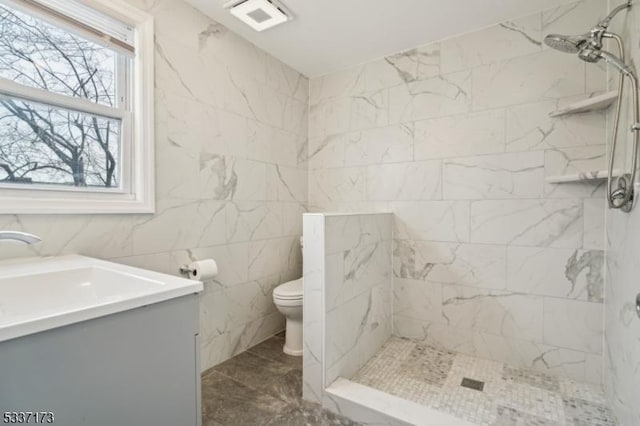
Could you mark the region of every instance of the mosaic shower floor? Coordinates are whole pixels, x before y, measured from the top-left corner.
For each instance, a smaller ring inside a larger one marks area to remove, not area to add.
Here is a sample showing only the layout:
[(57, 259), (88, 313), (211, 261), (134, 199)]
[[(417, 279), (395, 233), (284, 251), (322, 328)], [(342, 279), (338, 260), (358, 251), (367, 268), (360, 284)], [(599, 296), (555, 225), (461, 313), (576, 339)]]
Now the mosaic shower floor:
[(435, 348), (412, 340), (392, 337), (374, 357), (354, 376), (353, 381), (420, 404), (439, 410), (480, 425), (495, 426), (610, 426), (618, 424), (611, 412), (604, 404), (604, 396), (599, 387), (592, 385), (525, 369), (511, 367), (504, 364)]

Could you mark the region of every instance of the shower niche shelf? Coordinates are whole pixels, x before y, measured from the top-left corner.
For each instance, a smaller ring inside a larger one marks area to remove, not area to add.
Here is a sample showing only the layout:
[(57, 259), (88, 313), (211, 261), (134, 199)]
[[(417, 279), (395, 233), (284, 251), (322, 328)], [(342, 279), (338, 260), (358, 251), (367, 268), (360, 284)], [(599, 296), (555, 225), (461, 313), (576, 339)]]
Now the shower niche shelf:
[[(599, 170), (601, 171), (583, 172), (573, 174), (563, 175), (549, 176), (545, 178), (545, 182), (554, 184), (571, 183), (582, 182), (586, 183), (597, 182), (605, 180), (608, 178), (608, 170)], [(621, 175), (621, 172), (617, 170), (614, 170), (613, 176), (616, 177)]]
[(549, 117), (557, 117), (574, 114), (606, 109), (614, 103), (618, 97), (617, 91), (610, 91), (596, 96), (573, 103), (555, 111), (549, 113)]

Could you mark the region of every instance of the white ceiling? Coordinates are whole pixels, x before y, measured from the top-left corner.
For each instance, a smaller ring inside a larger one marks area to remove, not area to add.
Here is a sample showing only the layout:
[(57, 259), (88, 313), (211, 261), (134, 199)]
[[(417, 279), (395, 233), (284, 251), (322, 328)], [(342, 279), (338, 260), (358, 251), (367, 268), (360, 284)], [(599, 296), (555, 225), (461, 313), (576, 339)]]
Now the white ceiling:
[(221, 7), (228, 0), (185, 0), (214, 19), (300, 72), (310, 77), (319, 76), (434, 41), (470, 31), (564, 3), (569, 0), (283, 0), (283, 4), (295, 15), (295, 20), (259, 33), (244, 24)]

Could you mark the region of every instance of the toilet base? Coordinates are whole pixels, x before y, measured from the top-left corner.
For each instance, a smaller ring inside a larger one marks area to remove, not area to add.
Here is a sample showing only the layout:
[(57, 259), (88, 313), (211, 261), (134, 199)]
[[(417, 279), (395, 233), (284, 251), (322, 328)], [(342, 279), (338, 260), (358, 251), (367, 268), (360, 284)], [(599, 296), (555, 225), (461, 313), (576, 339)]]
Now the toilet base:
[(288, 355), (293, 356), (302, 356), (303, 352), (303, 350), (292, 350), (287, 347), (286, 344), (283, 347), (283, 352)]
[(283, 347), (283, 352), (288, 355), (295, 356), (302, 356), (303, 352), (302, 323), (302, 318), (287, 318), (286, 323), (286, 330), (285, 343)]

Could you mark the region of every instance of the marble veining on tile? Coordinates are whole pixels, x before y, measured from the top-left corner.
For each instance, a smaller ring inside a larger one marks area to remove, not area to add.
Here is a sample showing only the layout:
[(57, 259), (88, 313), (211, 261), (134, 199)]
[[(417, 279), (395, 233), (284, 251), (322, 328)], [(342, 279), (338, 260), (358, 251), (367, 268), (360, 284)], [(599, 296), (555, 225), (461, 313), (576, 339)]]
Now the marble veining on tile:
[[(548, 113), (607, 90), (607, 76), (603, 64), (587, 64), (549, 48), (542, 40), (548, 33), (579, 34), (607, 15), (607, 3), (600, 0), (578, 0), (521, 16), (475, 31), (414, 48), (310, 80), (310, 142), (309, 205), (315, 212), (335, 208), (349, 212), (364, 208), (393, 213), (393, 324), (396, 335), (427, 340), (443, 347), (549, 373), (596, 382), (602, 381), (602, 321), (605, 286), (604, 273), (605, 221), (604, 184), (593, 182), (554, 184), (545, 181), (551, 175), (591, 172), (605, 167), (608, 112), (599, 111), (554, 118)], [(608, 317), (618, 318), (622, 304)]]
[[(603, 390), (598, 386), (581, 383), (564, 377), (554, 376), (528, 369), (510, 366), (505, 364), (440, 349), (415, 340), (392, 337), (383, 347), (351, 380), (359, 383), (447, 413), (482, 426), (613, 426), (618, 424), (612, 412), (605, 406)], [(484, 384), (482, 391), (462, 386), (462, 382), (470, 379)]]

